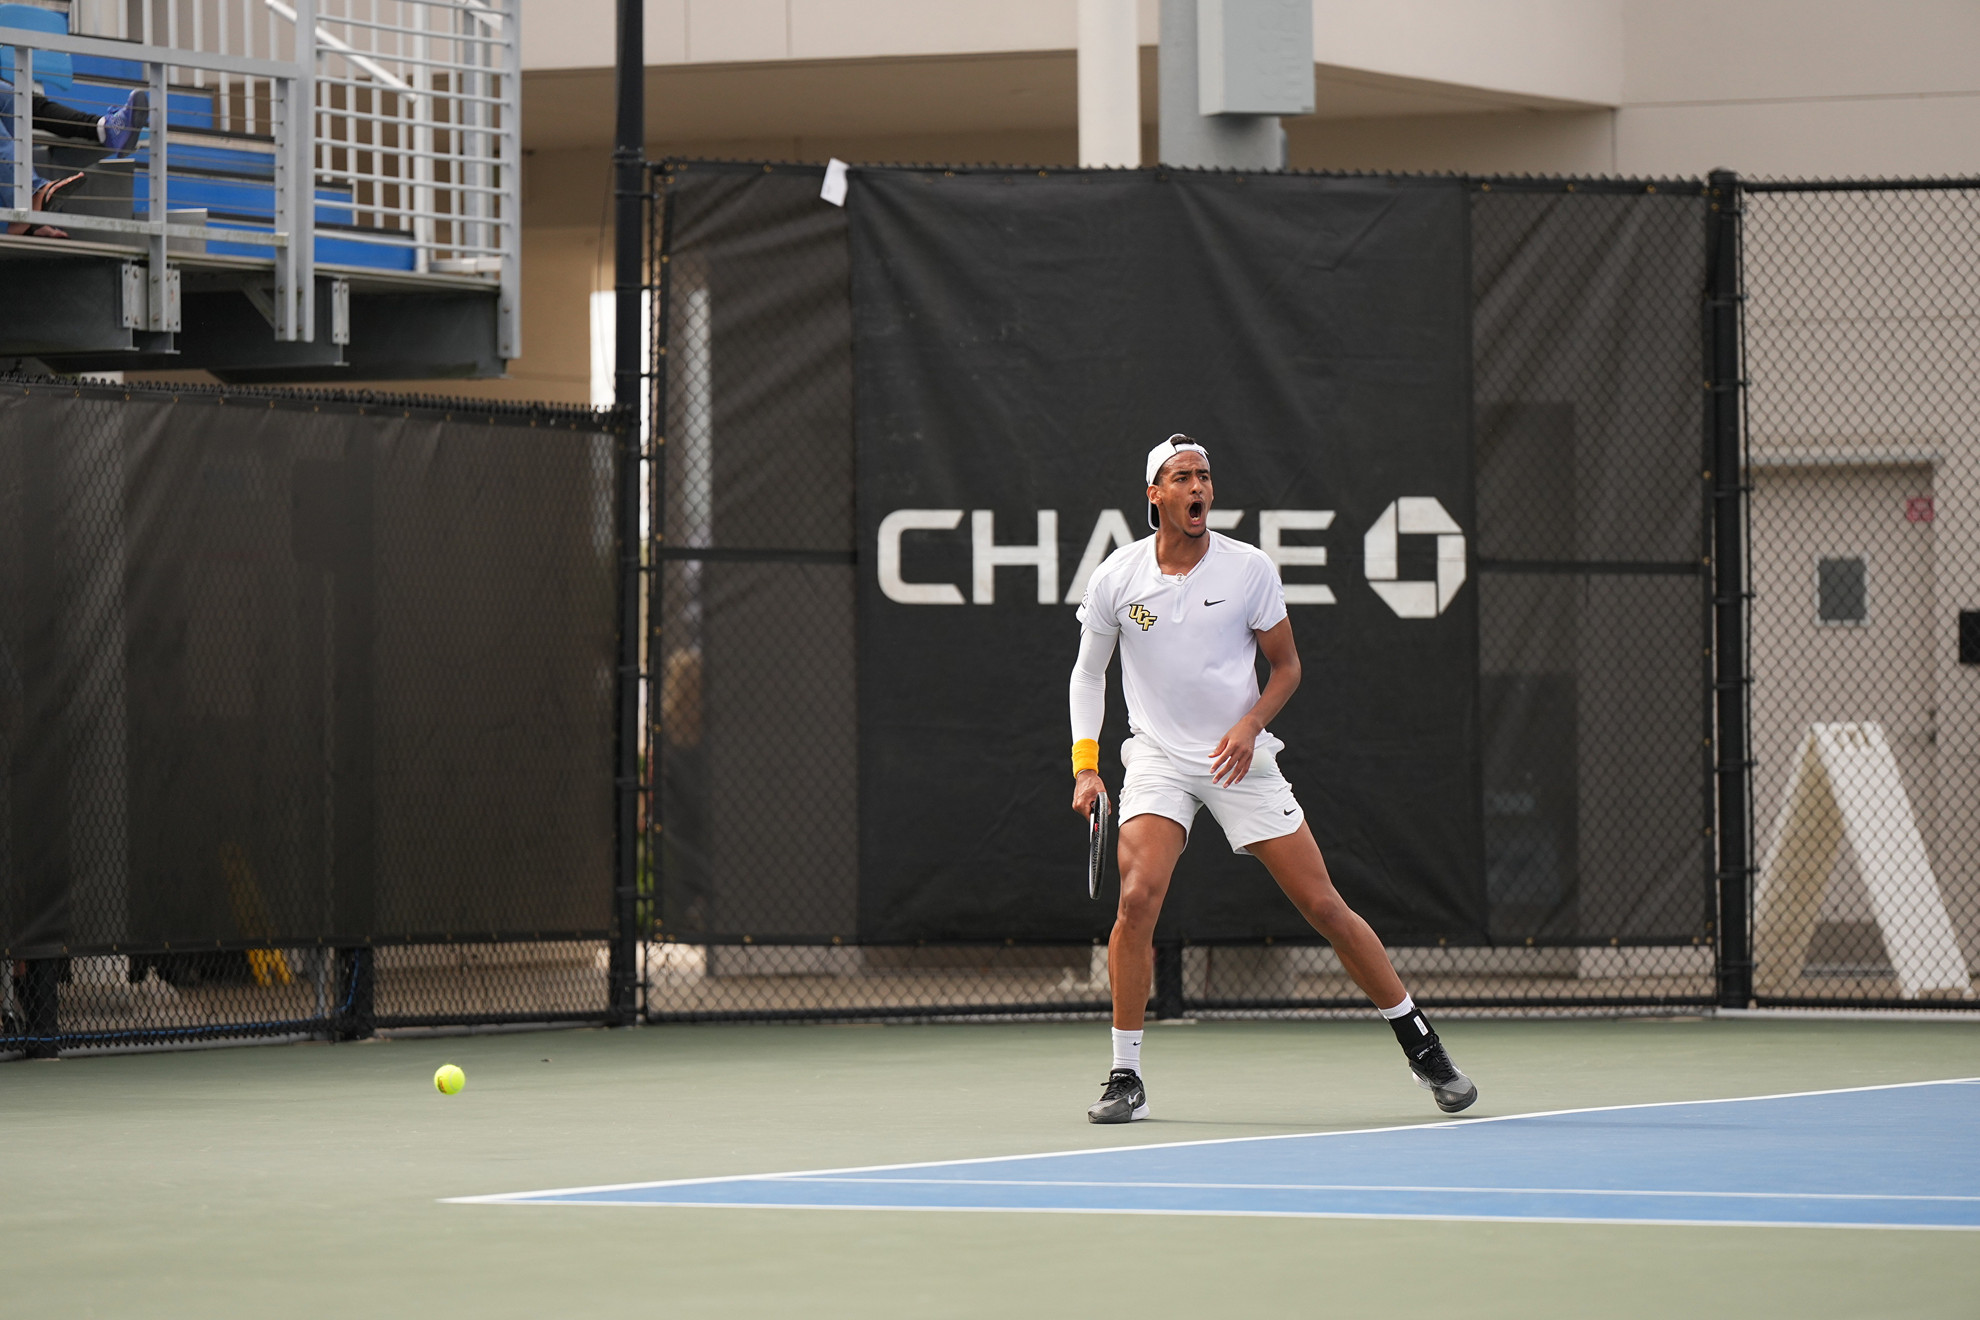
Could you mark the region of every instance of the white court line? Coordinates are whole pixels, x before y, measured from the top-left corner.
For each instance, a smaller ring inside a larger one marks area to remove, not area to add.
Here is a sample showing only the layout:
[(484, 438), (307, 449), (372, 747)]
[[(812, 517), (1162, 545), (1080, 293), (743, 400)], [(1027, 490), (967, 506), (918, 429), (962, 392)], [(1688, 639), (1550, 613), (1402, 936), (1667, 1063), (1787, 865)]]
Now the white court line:
[[(1575, 1225), (1654, 1226), (1710, 1228), (1831, 1228), (1835, 1229), (1969, 1232), (1980, 1231), (1980, 1225), (1774, 1220), (1706, 1219), (1325, 1211), (1297, 1211), (1121, 1208), (901, 1205), (871, 1205), (806, 1202), (625, 1202), (540, 1200), (504, 1203), (621, 1209), (838, 1210), (925, 1213), (995, 1213), (1272, 1218)], [(451, 1203), (481, 1202), (493, 1204), (497, 1198), (446, 1198)]]
[[(888, 1187), (895, 1186), (1080, 1187), (1118, 1189), (1242, 1190), (1427, 1193), (1644, 1197), (1863, 1201), (1980, 1202), (1980, 1195), (1725, 1191), (1479, 1186), (1353, 1184), (1303, 1184), (1147, 1181), (1111, 1182), (1092, 1180), (948, 1179), (817, 1177), (784, 1176), (774, 1180), (779, 1183)], [(735, 1181), (774, 1181), (740, 1178)]]
[(1368, 1128), (1133, 1144), (1037, 1153), (944, 1159), (799, 1171), (709, 1176), (547, 1189), (535, 1191), (440, 1198), (444, 1204), (600, 1204), (596, 1202), (568, 1202), (543, 1199), (608, 1192), (748, 1181), (779, 1181), (849, 1174), (1082, 1156), (1245, 1143), (1261, 1143), (1297, 1139), (1319, 1139), (1411, 1131), (1443, 1131), (1459, 1127), (1541, 1118), (1702, 1105), (1729, 1104), (1948, 1085), (1980, 1084), (1980, 1076), (1746, 1096), (1586, 1107)]
[(1883, 1010), (1783, 1008), (1731, 1009), (1721, 1007), (1711, 1010), (1711, 1017), (1729, 1019), (1817, 1021), (1940, 1022), (1967, 1023), (1980, 1022), (1980, 1009), (1953, 1009)]

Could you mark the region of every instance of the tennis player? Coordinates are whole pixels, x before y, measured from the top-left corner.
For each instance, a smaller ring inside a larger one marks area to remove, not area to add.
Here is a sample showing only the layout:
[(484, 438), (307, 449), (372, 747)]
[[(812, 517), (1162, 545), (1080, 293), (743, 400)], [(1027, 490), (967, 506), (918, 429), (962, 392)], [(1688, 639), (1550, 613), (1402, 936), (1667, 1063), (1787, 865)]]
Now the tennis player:
[[(1074, 810), (1085, 818), (1103, 787), (1097, 768), (1107, 665), (1119, 644), (1131, 735), (1121, 748), (1125, 772), (1119, 799), (1120, 902), (1107, 953), (1113, 1003), (1113, 1064), (1100, 1100), (1087, 1111), (1093, 1123), (1122, 1123), (1147, 1117), (1149, 1105), (1139, 1063), (1145, 1008), (1153, 977), (1153, 930), (1196, 813), (1207, 805), (1235, 849), (1260, 859), (1306, 920), (1332, 944), (1344, 967), (1392, 1026), (1415, 1079), (1445, 1112), (1458, 1113), (1476, 1101), (1478, 1088), (1452, 1062), (1435, 1032), (1405, 990), (1375, 932), (1338, 895), (1301, 808), (1275, 761), (1284, 744), (1266, 730), (1299, 685), (1301, 671), (1279, 576), (1265, 552), (1207, 529), (1214, 493), (1207, 450), (1180, 433), (1152, 448), (1145, 463), (1150, 524), (1156, 534), (1114, 551), (1093, 574), (1080, 609), (1081, 646), (1070, 684)], [(1261, 694), (1254, 658), (1262, 648), (1272, 672)]]

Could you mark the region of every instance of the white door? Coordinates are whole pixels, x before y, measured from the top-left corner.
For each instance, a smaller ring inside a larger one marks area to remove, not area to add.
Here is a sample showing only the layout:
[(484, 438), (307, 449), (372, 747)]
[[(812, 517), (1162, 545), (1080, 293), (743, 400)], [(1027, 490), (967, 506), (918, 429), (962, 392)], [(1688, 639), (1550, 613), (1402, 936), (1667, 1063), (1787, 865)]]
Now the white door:
[[(1756, 466), (1751, 505), (1753, 583), (1752, 693), (1756, 855), (1765, 854), (1796, 750), (1813, 723), (1874, 722), (1883, 726), (1930, 854), (1939, 859), (1932, 625), (1934, 598), (1934, 523), (1931, 519), (1932, 469), (1924, 465)], [(1863, 889), (1844, 861), (1833, 878), (1810, 945), (1802, 991), (1811, 995), (1876, 993), (1874, 982), (1888, 975), (1886, 956)]]

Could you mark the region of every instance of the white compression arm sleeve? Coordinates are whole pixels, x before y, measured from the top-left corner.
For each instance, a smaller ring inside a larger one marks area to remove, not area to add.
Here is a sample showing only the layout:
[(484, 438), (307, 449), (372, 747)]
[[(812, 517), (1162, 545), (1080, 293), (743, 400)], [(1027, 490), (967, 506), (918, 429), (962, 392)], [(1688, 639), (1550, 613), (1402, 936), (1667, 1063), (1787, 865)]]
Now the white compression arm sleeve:
[(1082, 629), (1079, 655), (1071, 675), (1069, 695), (1072, 739), (1076, 743), (1082, 740), (1098, 740), (1105, 713), (1105, 675), (1117, 644), (1117, 635)]

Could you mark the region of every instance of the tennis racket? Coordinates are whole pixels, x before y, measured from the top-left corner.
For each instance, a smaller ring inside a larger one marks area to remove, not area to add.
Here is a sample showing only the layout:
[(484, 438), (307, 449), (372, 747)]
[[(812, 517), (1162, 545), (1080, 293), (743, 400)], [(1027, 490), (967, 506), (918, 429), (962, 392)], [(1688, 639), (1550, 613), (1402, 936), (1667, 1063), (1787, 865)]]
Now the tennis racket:
[(1103, 788), (1097, 796), (1089, 813), (1090, 830), (1088, 868), (1087, 876), (1089, 899), (1097, 899), (1099, 885), (1104, 870), (1106, 842), (1110, 802)]

